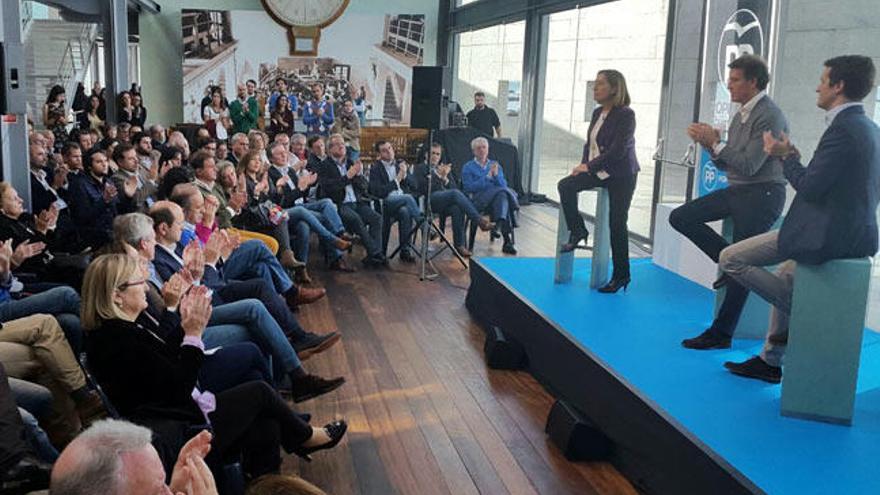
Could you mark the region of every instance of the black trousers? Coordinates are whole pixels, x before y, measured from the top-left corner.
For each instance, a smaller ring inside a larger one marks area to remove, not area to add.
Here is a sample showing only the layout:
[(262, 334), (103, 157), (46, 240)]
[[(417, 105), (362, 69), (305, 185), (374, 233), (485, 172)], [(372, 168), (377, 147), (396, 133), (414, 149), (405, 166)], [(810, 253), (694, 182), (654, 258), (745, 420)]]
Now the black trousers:
[(0, 473), (4, 472), (13, 466), (31, 450), (27, 443), (23, 424), (4, 368), (0, 363)]
[(609, 213), (610, 239), (613, 267), (613, 279), (629, 278), (630, 274), (628, 236), (628, 214), (637, 181), (637, 174), (618, 177), (612, 176), (603, 181), (594, 174), (582, 173), (574, 176), (568, 176), (559, 181), (558, 186), (560, 201), (570, 233), (579, 235), (588, 233), (585, 223), (579, 212), (577, 194), (582, 191), (602, 187), (608, 189), (609, 199)]
[(251, 480), (263, 474), (279, 472), (281, 464), (280, 447), (289, 453), (309, 439), (312, 434), (311, 426), (292, 410), (265, 381), (253, 381), (231, 388), (216, 395), (216, 410), (209, 415), (214, 432), (211, 451), (207, 459), (213, 467), (228, 463), (240, 453), (242, 457), (242, 469)]
[[(733, 243), (767, 232), (780, 216), (785, 202), (785, 185), (778, 183), (762, 183), (758, 184), (733, 186), (703, 196), (681, 206), (672, 211), (669, 218), (670, 225), (690, 240), (717, 264), (721, 251), (729, 245), (728, 241), (714, 230), (707, 223), (731, 217), (733, 224)], [(730, 280), (725, 287), (725, 297), (711, 328), (715, 331), (728, 336), (732, 336), (750, 291), (734, 280)]]

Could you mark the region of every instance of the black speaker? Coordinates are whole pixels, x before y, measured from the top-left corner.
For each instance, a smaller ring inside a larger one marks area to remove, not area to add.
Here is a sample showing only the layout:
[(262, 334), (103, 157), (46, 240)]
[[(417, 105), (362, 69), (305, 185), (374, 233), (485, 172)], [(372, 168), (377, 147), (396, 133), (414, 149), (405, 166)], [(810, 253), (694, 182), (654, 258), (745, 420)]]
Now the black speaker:
[(524, 368), (527, 363), (527, 357), (521, 344), (507, 338), (499, 327), (492, 326), (487, 333), (484, 348), (484, 353), (487, 364), (491, 369), (512, 370), (519, 370)]
[(545, 430), (551, 440), (563, 453), (566, 458), (571, 461), (597, 461), (606, 460), (611, 453), (612, 443), (603, 433), (564, 401), (557, 400), (549, 413)]
[(413, 70), (412, 81), (410, 127), (421, 129), (440, 129), (441, 121), (443, 68), (431, 66), (415, 66)]

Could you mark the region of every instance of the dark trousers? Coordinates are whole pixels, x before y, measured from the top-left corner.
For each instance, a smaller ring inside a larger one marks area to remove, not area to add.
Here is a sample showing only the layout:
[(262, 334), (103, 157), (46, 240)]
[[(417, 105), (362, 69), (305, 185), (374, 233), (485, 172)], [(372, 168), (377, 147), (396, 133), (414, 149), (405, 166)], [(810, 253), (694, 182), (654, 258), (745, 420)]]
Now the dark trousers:
[(17, 463), (24, 456), (31, 451), (26, 441), (25, 431), (16, 402), (9, 385), (8, 378), (1, 363), (0, 365), (0, 473), (4, 472)]
[(362, 201), (355, 203), (344, 203), (338, 206), (338, 212), (347, 231), (360, 237), (369, 257), (375, 257), (381, 255), (382, 239), (382, 216), (370, 207), (367, 202)]
[(300, 325), (282, 297), (262, 279), (253, 279), (245, 281), (232, 281), (216, 291), (220, 300), (214, 300), (216, 305), (247, 299), (256, 299), (262, 302), (268, 311), (289, 338), (293, 341), (301, 340), (307, 336), (305, 331)]
[[(733, 243), (767, 232), (779, 217), (785, 202), (785, 185), (777, 183), (762, 183), (752, 185), (732, 186), (696, 199), (673, 210), (669, 219), (671, 226), (688, 238), (717, 264), (721, 250), (731, 244), (706, 223), (728, 218), (733, 220)], [(725, 287), (725, 297), (711, 328), (724, 335), (732, 336), (748, 296), (748, 290), (734, 280), (730, 280)]]
[(216, 395), (216, 410), (209, 415), (214, 432), (214, 438), (208, 460), (213, 466), (221, 465), (233, 460), (238, 453), (242, 453), (242, 469), (251, 480), (263, 474), (279, 472), (281, 464), (279, 445), (289, 453), (312, 436), (311, 426), (295, 413), (266, 382), (255, 381), (239, 385)]
[(199, 382), (200, 388), (216, 394), (251, 381), (263, 381), (271, 383), (271, 376), (265, 356), (255, 344), (248, 342), (222, 346), (210, 355), (206, 355), (203, 363), (199, 371)]
[(450, 189), (441, 191), (434, 191), (431, 195), (431, 206), (434, 214), (451, 217), (452, 222), (454, 246), (461, 247), (467, 246), (464, 226), (465, 218), (469, 218), (475, 225), (479, 222), (481, 218), (480, 214), (471, 200), (463, 193), (457, 189)]
[(603, 187), (608, 190), (609, 198), (609, 215), (610, 239), (613, 267), (613, 279), (624, 279), (630, 276), (628, 236), (628, 214), (637, 181), (637, 174), (618, 177), (612, 177), (602, 180), (594, 174), (581, 173), (563, 178), (558, 184), (558, 190), (560, 197), (560, 203), (570, 232), (574, 235), (583, 235), (588, 233), (585, 223), (578, 209), (578, 193), (585, 190)]

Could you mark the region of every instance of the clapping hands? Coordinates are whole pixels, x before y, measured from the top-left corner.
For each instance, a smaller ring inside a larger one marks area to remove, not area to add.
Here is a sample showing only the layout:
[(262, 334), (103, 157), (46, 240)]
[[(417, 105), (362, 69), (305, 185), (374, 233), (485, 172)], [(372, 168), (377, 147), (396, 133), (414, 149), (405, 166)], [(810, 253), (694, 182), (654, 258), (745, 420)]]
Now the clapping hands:
[(181, 325), (186, 336), (201, 338), (201, 336), (210, 318), (212, 310), (210, 297), (206, 286), (194, 286), (181, 298), (180, 307)]

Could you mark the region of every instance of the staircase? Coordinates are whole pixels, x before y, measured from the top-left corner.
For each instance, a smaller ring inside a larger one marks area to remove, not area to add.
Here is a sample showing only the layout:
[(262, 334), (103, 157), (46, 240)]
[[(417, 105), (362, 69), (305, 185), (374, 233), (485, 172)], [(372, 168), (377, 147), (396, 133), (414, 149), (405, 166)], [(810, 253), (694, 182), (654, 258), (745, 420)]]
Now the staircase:
[(401, 109), (396, 99), (393, 85), (391, 79), (387, 77), (384, 97), (383, 118), (384, 120), (398, 121), (401, 119), (402, 113)]
[(72, 23), (66, 21), (36, 19), (31, 22), (24, 41), (25, 54), (28, 113), (37, 127), (42, 127), (42, 107), (51, 87), (58, 84), (66, 89), (66, 104), (68, 108), (72, 104), (77, 84), (83, 79), (96, 46), (97, 24)]

